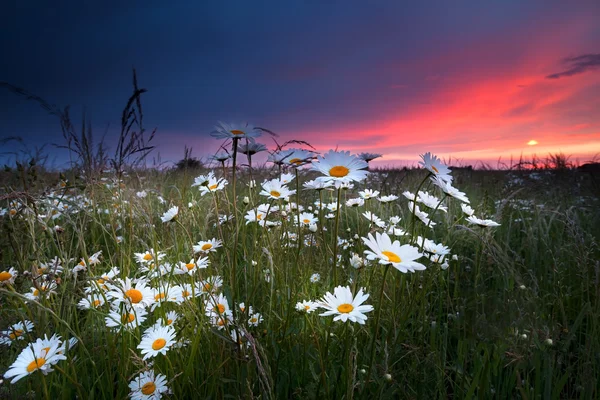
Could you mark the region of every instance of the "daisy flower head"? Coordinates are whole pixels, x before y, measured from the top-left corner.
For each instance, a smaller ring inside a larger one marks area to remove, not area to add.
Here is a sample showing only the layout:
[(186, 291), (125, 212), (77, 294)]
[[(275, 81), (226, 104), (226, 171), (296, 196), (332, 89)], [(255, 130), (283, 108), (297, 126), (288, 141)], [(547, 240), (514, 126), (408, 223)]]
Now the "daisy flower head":
[(201, 282), (201, 286), (200, 288), (203, 294), (208, 294), (213, 293), (219, 290), (223, 284), (223, 279), (219, 276), (212, 276), (210, 277), (209, 277), (205, 280)]
[(366, 189), (363, 191), (359, 191), (359, 195), (362, 199), (367, 200), (369, 200), (378, 196), (379, 196), (380, 192), (376, 190)]
[(250, 316), (248, 320), (248, 325), (256, 327), (257, 326), (263, 321), (263, 318), (261, 314), (259, 313), (255, 313), (251, 315)]
[(378, 197), (380, 198), (378, 200), (382, 203), (389, 203), (394, 201), (398, 199), (398, 196), (392, 194), (390, 195)]
[(222, 246), (222, 241), (214, 238), (207, 241), (200, 241), (195, 245), (193, 247), (194, 253), (204, 253), (206, 254), (210, 252), (216, 252), (216, 249)]
[(316, 302), (305, 300), (306, 301), (299, 302), (295, 305), (296, 310), (300, 312), (311, 313), (317, 309), (318, 305)]
[(330, 150), (322, 156), (317, 156), (317, 160), (312, 162), (312, 169), (321, 173), (325, 176), (317, 177), (316, 180), (327, 181), (332, 181), (337, 184), (348, 183), (352, 181), (360, 182), (365, 179), (368, 174), (367, 168), (368, 166), (367, 162), (355, 156), (350, 155), (350, 152)]
[(212, 160), (223, 163), (232, 157), (231, 156), (229, 153), (225, 152), (219, 152), (210, 157)]
[(457, 199), (465, 203), (470, 203), (470, 202), (465, 193), (458, 190), (457, 188), (453, 187), (450, 181), (446, 181), (439, 176), (434, 176), (430, 179), (432, 179), (433, 183), (437, 186), (445, 193), (449, 196)]
[(367, 238), (362, 238), (363, 241), (370, 250), (365, 250), (365, 255), (368, 260), (379, 260), (379, 264), (390, 264), (399, 271), (404, 273), (427, 269), (424, 265), (414, 261), (424, 255), (418, 252), (418, 248), (406, 244), (401, 246), (398, 240), (392, 242), (387, 233), (382, 233), (376, 232), (375, 238), (370, 232)]
[(217, 295), (213, 295), (209, 296), (208, 297), (205, 304), (206, 312), (207, 316), (215, 315), (219, 315), (226, 314), (230, 311), (230, 307), (227, 298), (222, 294)]
[(109, 290), (107, 293), (107, 297), (112, 298), (115, 306), (124, 303), (137, 309), (142, 309), (151, 305), (155, 302), (154, 294), (151, 288), (147, 285), (147, 281), (144, 279), (138, 279), (135, 285), (129, 277), (124, 280), (120, 279), (116, 279), (113, 284), (109, 284)]
[(331, 181), (313, 180), (309, 180), (304, 183), (303, 186), (306, 189), (310, 189), (320, 191), (324, 189), (328, 189), (330, 190), (333, 185)]
[(467, 204), (461, 203), (461, 208), (462, 212), (468, 216), (473, 216), (474, 212), (474, 210), (471, 206)]
[(161, 221), (164, 223), (170, 222), (176, 219), (178, 215), (179, 210), (179, 206), (174, 206), (167, 210), (161, 217)]
[(162, 398), (162, 395), (168, 393), (169, 389), (166, 384), (167, 384), (166, 376), (159, 374), (155, 374), (153, 370), (143, 372), (135, 378), (128, 384), (131, 391), (129, 395), (133, 400), (157, 400)]
[(473, 215), (472, 215), (467, 218), (467, 222), (483, 227), (496, 227), (502, 225), (492, 220), (486, 219), (482, 219), (478, 218)]
[(290, 153), (283, 158), (283, 163), (290, 166), (297, 167), (301, 166), (308, 163), (315, 157), (313, 152), (301, 149), (290, 149), (286, 151)]
[(316, 283), (319, 282), (321, 277), (319, 273), (313, 273), (310, 278), (310, 282), (312, 283)]
[(147, 310), (140, 308), (138, 309), (127, 307), (121, 309), (113, 308), (105, 318), (105, 323), (107, 327), (117, 329), (123, 328), (132, 330), (141, 325), (146, 320), (147, 314)]
[(192, 286), (191, 284), (181, 284), (183, 285), (173, 287), (173, 294), (175, 297), (175, 301), (177, 304), (181, 304), (188, 300), (192, 300), (194, 297), (198, 297), (201, 293), (201, 291), (196, 285)]
[(217, 178), (213, 176), (209, 180), (207, 184), (199, 187), (200, 189), (201, 196), (203, 196), (207, 194), (208, 193), (214, 193), (218, 191), (222, 190), (228, 185), (228, 181), (226, 179), (222, 178)]
[(30, 344), (25, 348), (21, 352), (14, 363), (9, 367), (8, 371), (4, 374), (4, 379), (13, 378), (10, 383), (14, 383), (26, 376), (31, 374), (39, 370), (45, 375), (52, 371), (52, 366), (61, 360), (65, 360), (67, 357), (59, 353), (61, 342), (60, 338), (53, 336), (53, 340), (47, 340), (37, 339), (36, 342)]
[(444, 212), (447, 212), (447, 207), (441, 205), (441, 201), (435, 196), (431, 195), (427, 192), (419, 191), (418, 194), (417, 201), (432, 209), (436, 209), (440, 210)]
[(199, 176), (194, 179), (194, 183), (191, 185), (192, 187), (201, 186), (208, 186), (210, 181), (211, 180), (215, 179), (214, 171), (210, 171), (208, 174)]
[(175, 329), (171, 326), (154, 325), (147, 329), (144, 333), (140, 343), (136, 348), (140, 349), (143, 356), (143, 360), (154, 357), (160, 354), (166, 355), (166, 353), (176, 341)]
[(423, 159), (419, 163), (422, 167), (430, 171), (435, 176), (440, 178), (447, 182), (452, 182), (453, 177), (450, 175), (451, 171), (437, 156), (433, 155), (429, 152), (426, 153), (419, 156)]
[(358, 157), (367, 162), (367, 163), (377, 158), (383, 157), (382, 156), (382, 154), (376, 153), (372, 153), (364, 152), (359, 154), (358, 153)]
[(209, 266), (209, 261), (208, 257), (200, 257), (198, 260), (192, 259), (188, 263), (182, 262), (178, 263), (178, 267), (175, 271), (175, 274), (185, 274), (192, 275), (200, 269), (205, 269)]
[(363, 213), (363, 216), (373, 224), (378, 227), (380, 228), (384, 228), (386, 224), (383, 220), (371, 212), (367, 211)]
[(173, 286), (165, 286), (167, 287), (159, 286), (161, 287), (152, 290), (154, 297), (154, 302), (151, 306), (151, 311), (153, 311), (164, 303), (167, 302), (175, 302), (178, 294), (176, 290), (173, 289)]
[(13, 284), (16, 277), (17, 277), (18, 273), (14, 267), (12, 267), (7, 271), (1, 271), (0, 274), (0, 285), (4, 285)]
[(290, 173), (284, 173), (280, 175), (279, 180), (282, 184), (287, 184), (294, 180), (295, 179), (295, 175)]
[(346, 206), (349, 207), (360, 207), (364, 205), (365, 204), (365, 200), (361, 198), (353, 198), (346, 201)]
[(176, 322), (179, 317), (179, 315), (174, 311), (170, 311), (166, 313), (166, 318), (159, 318), (159, 320), (154, 324), (157, 325), (164, 326), (164, 327), (168, 326), (172, 326)]
[(338, 286), (334, 289), (334, 293), (327, 292), (318, 304), (320, 308), (328, 310), (319, 315), (326, 316), (335, 315), (334, 321), (340, 320), (344, 322), (348, 321), (357, 322), (362, 325), (367, 319), (366, 313), (374, 310), (373, 306), (369, 305), (362, 305), (368, 298), (370, 294), (364, 294), (362, 288), (358, 292), (354, 298), (349, 287)]
[(162, 260), (165, 256), (165, 252), (157, 252), (151, 247), (149, 250), (142, 253), (134, 253), (135, 258), (137, 263), (141, 265), (154, 263), (154, 262)]
[(272, 179), (274, 180), (267, 181), (262, 184), (262, 190), (259, 195), (267, 196), (270, 199), (285, 199), (292, 195), (296, 193), (296, 190), (289, 190), (286, 185), (279, 180), (281, 179)]
[(295, 223), (297, 224), (299, 219), (299, 221), (301, 226), (309, 226), (318, 222), (318, 218), (311, 213), (305, 212), (303, 212), (299, 214), (299, 218), (294, 218)]
[(4, 344), (10, 346), (13, 341), (19, 340), (23, 340), (25, 333), (31, 332), (34, 326), (32, 322), (28, 320), (24, 320), (26, 321), (21, 321), (14, 324), (5, 330), (0, 333), (0, 344)]
[(91, 293), (84, 297), (77, 303), (77, 308), (82, 309), (96, 309), (102, 307), (105, 303), (105, 299), (103, 295), (95, 293)]
[(262, 144), (253, 142), (249, 142), (241, 144), (238, 144), (238, 152), (246, 155), (251, 156), (259, 152), (266, 151), (267, 151), (266, 145)]
[(225, 123), (219, 121), (211, 135), (212, 136), (218, 139), (247, 139), (254, 144), (254, 138), (261, 136), (262, 132), (261, 130), (248, 123)]

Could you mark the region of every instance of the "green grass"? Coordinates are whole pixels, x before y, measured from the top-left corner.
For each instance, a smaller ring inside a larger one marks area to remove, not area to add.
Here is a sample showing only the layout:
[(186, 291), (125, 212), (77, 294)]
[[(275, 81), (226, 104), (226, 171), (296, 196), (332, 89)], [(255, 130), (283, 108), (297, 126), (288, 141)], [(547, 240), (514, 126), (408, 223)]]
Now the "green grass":
[[(266, 199), (247, 187), (249, 173), (238, 171), (235, 204), (231, 181), (224, 192), (202, 197), (193, 184), (194, 173), (146, 171), (126, 177), (122, 186), (105, 187), (112, 180), (83, 183), (72, 178), (65, 189), (42, 179), (27, 184), (28, 199), (18, 194), (18, 215), (1, 218), (0, 271), (14, 266), (20, 273), (14, 285), (0, 287), (0, 329), (27, 318), (36, 326), (26, 339), (0, 348), (0, 372), (6, 371), (29, 341), (56, 333), (63, 338), (78, 337), (80, 341), (44, 380), (38, 371), (11, 385), (6, 378), (0, 387), (0, 397), (17, 398), (33, 397), (114, 399), (128, 397), (130, 380), (146, 367), (137, 348), (142, 332), (168, 310), (176, 310), (181, 318), (175, 323), (178, 339), (187, 340), (186, 346), (155, 357), (153, 369), (167, 376), (172, 398), (456, 398), (520, 398), (525, 399), (598, 398), (600, 391), (600, 310), (598, 299), (600, 272), (600, 219), (597, 183), (591, 177), (572, 170), (542, 172), (539, 179), (525, 171), (456, 171), (454, 186), (467, 193), (477, 216), (500, 221), (501, 227), (483, 229), (466, 223), (457, 200), (447, 199), (448, 213), (434, 213), (435, 229), (428, 229), (418, 220), (414, 225), (402, 191), (415, 191), (426, 174), (421, 170), (376, 171), (352, 190), (341, 192), (342, 204), (365, 187), (401, 197), (387, 206), (373, 199), (357, 210), (341, 208), (338, 233), (350, 246), (335, 246), (335, 219), (320, 219), (312, 247), (303, 243), (312, 233), (277, 215), (268, 218), (283, 225), (266, 230), (255, 223), (245, 224), (245, 212)], [(221, 275), (229, 304), (243, 302), (265, 317), (259, 327), (249, 327), (240, 311), (236, 312), (237, 329), (245, 330), (247, 339), (241, 347), (230, 340), (226, 330), (215, 330), (204, 313), (204, 297), (179, 305), (170, 303), (155, 310), (138, 330), (115, 332), (105, 326), (108, 304), (96, 311), (75, 308), (90, 281), (117, 265), (123, 277), (140, 276), (133, 254), (152, 248), (166, 252), (166, 262), (189, 262), (195, 242), (212, 238), (223, 239), (223, 247), (210, 255), (211, 265), (193, 277), (169, 276), (164, 279), (175, 283)], [(426, 271), (403, 274), (391, 267), (383, 280), (386, 267), (373, 262), (357, 271), (348, 262), (351, 251), (363, 255), (365, 247), (360, 238), (372, 230), (362, 212), (369, 210), (385, 220), (394, 215), (403, 217), (398, 227), (449, 246), (458, 257), (446, 270), (425, 259)], [(333, 318), (297, 312), (294, 305), (301, 300), (318, 300), (336, 284), (365, 289), (374, 308), (365, 324), (333, 322)], [(102, 262), (75, 277), (64, 272), (55, 294), (27, 303), (22, 295), (32, 287), (32, 270), (58, 255), (66, 269), (102, 249)], [(78, 213), (67, 213), (55, 220), (34, 216), (50, 212), (42, 192), (50, 188)], [(304, 189), (291, 200), (307, 207), (318, 200), (318, 193)], [(177, 222), (164, 224), (159, 218), (172, 204), (181, 207)], [(264, 177), (277, 177), (276, 171), (258, 170), (252, 174), (259, 184)], [(216, 225), (216, 213), (235, 215), (235, 220)], [(323, 192), (323, 202), (334, 202), (338, 192)], [(5, 193), (23, 189), (15, 178)], [(299, 173), (299, 186), (316, 175)], [(89, 207), (81, 207), (77, 194), (89, 199)], [(339, 253), (343, 261), (335, 268), (332, 259)], [(282, 234), (289, 231), (299, 236), (297, 242)], [(146, 189), (148, 197), (137, 198), (135, 192)], [(309, 282), (313, 273), (320, 273), (320, 282)], [(65, 231), (55, 234), (53, 224), (59, 224)], [(441, 197), (427, 182), (424, 188)], [(296, 190), (297, 180), (288, 185)], [(159, 193), (167, 203), (158, 202)]]

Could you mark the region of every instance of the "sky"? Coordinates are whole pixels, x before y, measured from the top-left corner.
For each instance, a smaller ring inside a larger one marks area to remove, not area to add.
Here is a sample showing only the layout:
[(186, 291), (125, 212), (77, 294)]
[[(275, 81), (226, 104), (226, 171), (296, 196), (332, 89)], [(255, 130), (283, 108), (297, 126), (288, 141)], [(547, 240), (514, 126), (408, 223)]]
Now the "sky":
[[(384, 154), (373, 165), (390, 166), (416, 163), (419, 154), (430, 151), (453, 164), (510, 162), (510, 158), (561, 152), (582, 163), (600, 155), (600, 1), (426, 1), (422, 2), (329, 0), (186, 2), (144, 1), (117, 2), (57, 1), (5, 1), (0, 9), (4, 17), (0, 30), (0, 80), (23, 88), (57, 106), (70, 106), (75, 121), (80, 121), (83, 110), (91, 120), (96, 140), (103, 136), (108, 147), (114, 150), (122, 110), (131, 92), (132, 67), (136, 68), (139, 85), (149, 91), (142, 96), (146, 129), (157, 128), (154, 154), (167, 164), (183, 158), (184, 146), (193, 147), (192, 155), (204, 159), (215, 152), (221, 143), (209, 135), (217, 121), (250, 123), (279, 133), (278, 142), (294, 139), (307, 141), (319, 151), (334, 149)], [(64, 144), (58, 120), (35, 103), (0, 87), (0, 138), (19, 136), (24, 142), (0, 143), (0, 162), (14, 162), (14, 151), (44, 147), (50, 167), (65, 168), (68, 155), (52, 145)], [(260, 141), (273, 149), (273, 138), (264, 135)]]

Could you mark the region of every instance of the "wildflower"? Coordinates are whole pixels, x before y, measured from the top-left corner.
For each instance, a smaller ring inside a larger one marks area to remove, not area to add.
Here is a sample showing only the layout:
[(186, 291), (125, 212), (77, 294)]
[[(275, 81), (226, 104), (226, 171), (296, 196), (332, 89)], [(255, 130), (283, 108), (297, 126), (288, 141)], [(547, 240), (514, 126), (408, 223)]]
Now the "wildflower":
[(104, 296), (103, 296), (99, 294), (90, 294), (78, 301), (77, 307), (80, 309), (90, 309), (94, 308), (95, 309), (100, 307), (104, 305), (105, 303)]
[(314, 158), (314, 153), (312, 152), (301, 149), (289, 149), (290, 153), (285, 156), (282, 160), (284, 165), (285, 164), (296, 167), (306, 164)]
[(320, 274), (318, 273), (313, 273), (310, 278), (310, 280), (312, 283), (316, 283), (320, 281)]
[(31, 292), (24, 295), (27, 299), (32, 300), (37, 300), (43, 296), (48, 296), (56, 293), (55, 290), (57, 288), (57, 284), (54, 280), (49, 282), (43, 283), (36, 287), (35, 286), (31, 288)]
[(260, 313), (256, 313), (249, 316), (248, 325), (256, 327), (260, 323), (263, 321), (263, 318), (261, 314)]
[(150, 250), (146, 251), (143, 253), (134, 253), (136, 260), (137, 263), (142, 265), (147, 264), (153, 263), (161, 260), (165, 257), (165, 253), (163, 252), (156, 252), (151, 248)]
[(545, 344), (549, 346), (552, 346), (553, 344), (553, 343), (552, 339), (548, 338), (545, 340)]
[(173, 324), (179, 317), (179, 315), (174, 311), (171, 311), (167, 312), (166, 317), (167, 318), (163, 319), (162, 318), (157, 321), (155, 325), (165, 326), (164, 327), (173, 325)]
[(30, 320), (26, 320), (15, 323), (6, 330), (2, 331), (0, 334), (0, 344), (5, 344), (9, 346), (15, 341), (24, 339), (24, 334), (32, 331), (34, 325)]
[(392, 242), (387, 233), (376, 232), (376, 238), (370, 232), (367, 238), (362, 238), (363, 241), (371, 250), (365, 250), (366, 258), (369, 260), (379, 259), (379, 264), (392, 264), (393, 267), (404, 273), (427, 269), (424, 265), (414, 261), (424, 255), (419, 253), (417, 248), (406, 244), (401, 246), (398, 240)]
[(238, 145), (238, 152), (244, 154), (251, 156), (259, 152), (265, 151), (267, 150), (266, 145), (248, 141), (250, 142), (239, 144)]
[(451, 185), (450, 181), (446, 181), (442, 178), (438, 176), (433, 176), (432, 179), (434, 185), (438, 186), (441, 190), (449, 196), (457, 199), (465, 203), (470, 203), (469, 199), (467, 198), (466, 194), (460, 191), (456, 188)]
[(15, 279), (18, 274), (18, 273), (13, 266), (7, 271), (1, 271), (0, 274), (0, 285), (2, 285), (13, 284)]
[(315, 190), (320, 191), (324, 189), (328, 189), (332, 187), (332, 183), (328, 181), (314, 180), (309, 180), (304, 183), (303, 186), (306, 189), (311, 189)]
[(479, 219), (473, 215), (466, 218), (469, 223), (478, 225), (482, 227), (496, 227), (501, 225), (492, 220), (486, 219)]
[(474, 212), (474, 209), (472, 208), (467, 204), (461, 203), (461, 206), (462, 212), (468, 216), (473, 216)]
[(106, 296), (112, 299), (115, 306), (124, 303), (138, 309), (147, 307), (153, 304), (155, 300), (153, 292), (151, 288), (147, 286), (147, 281), (144, 279), (140, 279), (134, 284), (128, 276), (125, 280), (117, 279), (112, 283), (108, 283), (109, 291)]
[(248, 139), (252, 143), (254, 143), (254, 138), (261, 136), (262, 131), (247, 123), (242, 123), (238, 124), (232, 123), (231, 124), (225, 123), (219, 121), (211, 135), (212, 136), (219, 139)]
[(154, 296), (154, 302), (151, 306), (151, 311), (153, 311), (159, 306), (166, 302), (175, 302), (178, 294), (176, 290), (173, 289), (173, 286), (166, 285), (165, 287), (160, 287), (156, 289), (151, 289)]
[(183, 285), (173, 287), (172, 294), (176, 303), (181, 304), (188, 300), (192, 299), (199, 296), (201, 294), (201, 290), (197, 286), (193, 286), (190, 284), (181, 284)]
[(332, 181), (335, 183), (348, 183), (352, 181), (358, 182), (364, 180), (369, 173), (365, 169), (369, 166), (365, 161), (355, 156), (350, 155), (350, 152), (336, 151), (331, 150), (323, 156), (317, 156), (317, 160), (312, 162), (312, 169), (321, 172), (324, 176), (316, 178), (317, 180), (326, 181)]
[(294, 218), (294, 220), (297, 224), (299, 219), (301, 227), (302, 226), (309, 226), (317, 223), (318, 219), (312, 214), (310, 213), (304, 212), (299, 215), (299, 218)]
[(366, 189), (363, 191), (359, 191), (359, 195), (362, 199), (367, 200), (369, 200), (378, 196), (379, 196), (380, 192), (378, 191), (374, 191), (370, 189)]
[(358, 154), (358, 157), (367, 162), (367, 163), (377, 158), (382, 157), (382, 154), (374, 153), (363, 152), (363, 153)]
[(9, 367), (8, 371), (4, 374), (4, 379), (13, 378), (10, 383), (14, 383), (22, 378), (33, 373), (38, 369), (45, 375), (52, 371), (52, 366), (61, 360), (65, 360), (66, 356), (58, 352), (61, 342), (60, 337), (54, 337), (52, 341), (44, 341), (38, 338), (35, 342), (30, 344), (25, 348), (21, 352), (14, 363)]
[(303, 302), (298, 302), (295, 307), (297, 311), (302, 312), (310, 313), (316, 310), (318, 306), (318, 304), (314, 302), (310, 301), (301, 301)]
[(214, 238), (207, 241), (200, 241), (195, 245), (193, 247), (194, 252), (197, 253), (203, 252), (202, 253), (216, 252), (216, 249), (222, 246), (222, 242), (221, 241)]
[(215, 161), (217, 161), (223, 163), (232, 157), (231, 156), (231, 155), (226, 152), (219, 152), (212, 156), (211, 155), (211, 159)]
[(205, 303), (206, 311), (207, 316), (215, 315), (227, 314), (230, 310), (230, 308), (226, 297), (222, 294), (217, 295), (212, 295), (208, 297)]
[(264, 182), (262, 185), (263, 190), (260, 193), (260, 195), (266, 196), (270, 199), (284, 199), (297, 192), (294, 190), (289, 190), (281, 181), (277, 179), (272, 179), (274, 180)]
[(161, 219), (163, 223), (166, 223), (174, 220), (177, 218), (179, 210), (178, 206), (173, 206), (166, 212), (162, 215)]
[(398, 196), (391, 194), (393, 195), (381, 196), (378, 200), (382, 203), (388, 203), (394, 201), (398, 199)]
[(346, 201), (346, 206), (349, 207), (359, 207), (364, 205), (365, 203), (364, 199), (360, 198), (354, 198)]
[(228, 186), (228, 182), (226, 179), (222, 178), (217, 178), (213, 176), (209, 178), (208, 184), (200, 186), (201, 197), (208, 193), (213, 193), (224, 189), (227, 184)]
[(345, 323), (347, 320), (364, 324), (367, 318), (364, 314), (373, 310), (373, 306), (369, 305), (362, 305), (362, 303), (368, 299), (369, 294), (364, 294), (361, 288), (354, 298), (349, 287), (338, 286), (334, 290), (334, 294), (327, 292), (319, 303), (319, 307), (326, 309), (327, 311), (319, 315), (326, 316), (335, 315), (334, 321), (340, 320)]
[(223, 284), (223, 279), (219, 276), (213, 276), (209, 277), (205, 280), (201, 282), (201, 289), (202, 293), (209, 294), (215, 292), (219, 290)]
[(431, 220), (426, 212), (420, 210), (419, 206), (414, 204), (413, 202), (409, 202), (408, 206), (410, 211), (413, 212), (416, 217), (423, 222), (423, 223), (431, 228), (437, 224)]
[(365, 264), (363, 259), (357, 254), (353, 254), (351, 258), (350, 259), (350, 264), (353, 268), (358, 269), (362, 268), (364, 265)]
[(367, 219), (373, 224), (381, 228), (385, 227), (385, 222), (380, 218), (371, 212), (367, 211), (363, 213), (363, 216)]
[(295, 175), (290, 173), (284, 173), (280, 176), (279, 180), (281, 184), (287, 184), (294, 180), (295, 179)]
[(128, 384), (131, 391), (129, 395), (133, 400), (157, 400), (161, 398), (163, 393), (168, 393), (169, 389), (166, 385), (167, 381), (166, 377), (164, 375), (160, 374), (155, 375), (153, 370), (143, 372)]
[(194, 182), (191, 186), (193, 187), (198, 186), (208, 186), (210, 181), (215, 179), (215, 174), (211, 171), (206, 175), (201, 175), (195, 178)]
[(175, 342), (175, 331), (173, 327), (169, 326), (160, 326), (154, 325), (146, 330), (144, 333), (140, 343), (136, 348), (140, 349), (144, 360), (158, 355), (159, 353), (164, 355)]
[(147, 192), (144, 190), (137, 192), (136, 195), (138, 198), (146, 198), (147, 196)]
[(418, 163), (423, 167), (431, 172), (435, 177), (439, 177), (443, 180), (447, 182), (452, 182), (451, 170), (445, 165), (441, 161), (437, 156), (433, 155), (429, 152), (426, 153), (419, 156), (423, 159)]
[(431, 195), (427, 192), (419, 191), (417, 201), (432, 209), (436, 209), (440, 210), (444, 212), (447, 212), (447, 207), (441, 205), (441, 201), (435, 196)]
[(432, 253), (436, 255), (443, 256), (450, 254), (450, 248), (441, 244), (437, 244), (431, 240), (419, 236), (416, 243), (422, 247), (426, 252)]
[(114, 328), (119, 328), (134, 329), (140, 325), (145, 321), (147, 315), (147, 311), (142, 308), (136, 308), (125, 307), (121, 310), (113, 308), (105, 318), (105, 323), (107, 327)]

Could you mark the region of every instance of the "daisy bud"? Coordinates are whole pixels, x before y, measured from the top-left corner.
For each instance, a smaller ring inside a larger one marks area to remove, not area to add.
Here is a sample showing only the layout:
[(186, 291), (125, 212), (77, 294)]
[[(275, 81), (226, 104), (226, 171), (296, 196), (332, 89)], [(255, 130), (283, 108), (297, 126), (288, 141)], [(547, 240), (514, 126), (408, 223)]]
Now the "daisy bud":
[(365, 374), (366, 372), (366, 370), (365, 369), (361, 369), (358, 371), (362, 374)]
[(545, 340), (545, 344), (549, 346), (552, 346), (553, 344), (553, 343), (552, 339), (548, 338)]
[(250, 200), (248, 196), (245, 196), (243, 199), (243, 203), (247, 205), (248, 203), (249, 205)]
[(521, 337), (523, 339), (527, 339), (527, 334), (522, 334)]
[(520, 285), (520, 287), (518, 287), (522, 290), (525, 290), (526, 288), (526, 286), (524, 285)]
[(391, 381), (392, 379), (392, 378), (391, 374), (387, 373), (389, 374), (386, 374), (382, 377), (387, 381)]
[(309, 226), (309, 230), (314, 233), (315, 232), (317, 232), (317, 225), (315, 224), (310, 224)]

